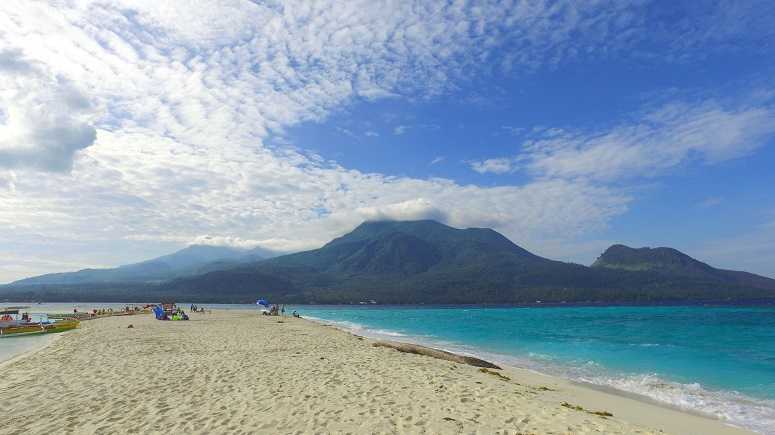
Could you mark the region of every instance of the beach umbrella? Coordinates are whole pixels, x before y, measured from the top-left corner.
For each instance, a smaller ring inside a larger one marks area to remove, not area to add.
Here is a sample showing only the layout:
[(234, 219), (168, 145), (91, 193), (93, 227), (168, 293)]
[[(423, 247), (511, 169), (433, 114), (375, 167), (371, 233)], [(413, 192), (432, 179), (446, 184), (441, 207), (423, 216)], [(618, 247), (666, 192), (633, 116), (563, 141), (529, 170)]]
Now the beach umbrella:
[(263, 299), (259, 299), (256, 303), (257, 305), (261, 305), (267, 307), (269, 306), (269, 302), (267, 300)]

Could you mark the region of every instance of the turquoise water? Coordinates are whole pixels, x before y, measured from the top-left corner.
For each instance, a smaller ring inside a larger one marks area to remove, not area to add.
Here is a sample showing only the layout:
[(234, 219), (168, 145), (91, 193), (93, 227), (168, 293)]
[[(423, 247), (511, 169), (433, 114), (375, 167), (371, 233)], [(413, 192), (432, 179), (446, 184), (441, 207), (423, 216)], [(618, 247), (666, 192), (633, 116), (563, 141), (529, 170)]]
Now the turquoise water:
[(775, 306), (753, 307), (603, 307), (496, 308), (357, 307), (294, 306), (303, 316), (326, 320), (369, 336), (419, 342), (487, 357), (508, 365), (521, 367), (639, 394), (681, 408), (710, 414), (734, 424), (766, 433), (775, 433)]
[[(491, 307), (288, 306), (286, 315), (296, 308), (304, 317), (322, 320), (367, 336), (422, 343), (455, 351), (478, 355), (505, 365), (515, 366), (642, 395), (679, 408), (710, 414), (733, 424), (765, 433), (775, 433), (775, 306), (749, 307)], [(47, 336), (0, 339), (0, 360), (45, 345)], [(29, 312), (72, 312), (74, 305), (82, 312), (94, 308), (120, 309), (127, 304), (101, 303), (56, 303), (30, 306)], [(212, 309), (256, 309), (255, 305), (201, 304)], [(191, 304), (180, 303), (184, 309)]]

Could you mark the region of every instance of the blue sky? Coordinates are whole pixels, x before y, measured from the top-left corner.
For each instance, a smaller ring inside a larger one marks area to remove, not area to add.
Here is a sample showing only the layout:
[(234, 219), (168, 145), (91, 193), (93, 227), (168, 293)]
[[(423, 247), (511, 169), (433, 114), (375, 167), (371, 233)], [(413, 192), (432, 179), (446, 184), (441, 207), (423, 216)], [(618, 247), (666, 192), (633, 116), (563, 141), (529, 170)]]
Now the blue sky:
[(316, 247), (367, 219), (438, 219), (456, 227), (494, 227), (527, 249), (548, 257), (588, 264), (612, 242), (640, 246), (673, 246), (714, 265), (775, 276), (775, 43), (775, 6), (768, 1), (514, 2), (265, 2), (229, 1), (176, 2), (81, 1), (77, 2), (1, 2), (0, 7), (0, 156), (0, 282), (40, 273), (124, 264), (167, 253), (191, 243), (261, 246), (286, 252)]

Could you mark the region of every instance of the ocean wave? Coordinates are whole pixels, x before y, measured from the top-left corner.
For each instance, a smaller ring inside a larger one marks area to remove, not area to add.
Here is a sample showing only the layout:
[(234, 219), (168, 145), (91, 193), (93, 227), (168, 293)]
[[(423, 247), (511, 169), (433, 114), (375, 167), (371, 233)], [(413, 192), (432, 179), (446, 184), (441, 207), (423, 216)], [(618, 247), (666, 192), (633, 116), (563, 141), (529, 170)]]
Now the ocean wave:
[(506, 365), (560, 377), (574, 381), (605, 387), (643, 397), (685, 411), (700, 413), (720, 420), (732, 425), (749, 429), (762, 434), (775, 434), (775, 400), (753, 398), (735, 391), (707, 389), (698, 383), (681, 383), (668, 380), (654, 373), (646, 374), (614, 373), (598, 363), (588, 360), (562, 361), (547, 354), (529, 353), (526, 358), (509, 355), (478, 353), (479, 357), (490, 359)]
[(355, 322), (323, 319), (310, 316), (306, 316), (307, 319), (320, 323), (330, 324), (360, 335), (372, 338), (399, 337), (407, 337), (407, 335), (397, 331), (382, 329), (374, 329)]
[(597, 362), (586, 360), (562, 361), (547, 354), (529, 353), (526, 359), (509, 355), (481, 354), (508, 366), (527, 369), (584, 383), (601, 386), (628, 393), (635, 394), (678, 409), (707, 415), (733, 425), (765, 434), (775, 434), (775, 400), (752, 398), (735, 391), (707, 389), (698, 383), (681, 383), (668, 380), (654, 373), (646, 374), (614, 373)]
[(409, 342), (492, 361), (503, 365), (559, 377), (579, 382), (605, 387), (640, 396), (681, 410), (700, 413), (713, 417), (732, 425), (745, 428), (764, 434), (775, 434), (775, 400), (755, 399), (734, 391), (722, 391), (710, 390), (697, 383), (682, 383), (666, 380), (656, 374), (637, 374), (613, 373), (595, 361), (587, 360), (564, 361), (548, 354), (531, 352), (523, 356), (490, 352), (471, 346), (441, 340), (436, 337), (409, 335), (396, 331), (381, 329), (373, 329), (357, 323), (348, 321), (337, 321), (307, 317), (312, 320), (333, 325), (373, 339), (400, 337), (401, 341)]
[(388, 330), (380, 329), (377, 329), (373, 330), (369, 330), (376, 334), (393, 337), (406, 337), (407, 335), (402, 333)]
[(577, 380), (641, 395), (683, 410), (703, 413), (735, 425), (751, 429), (761, 433), (775, 433), (775, 400), (754, 399), (734, 391), (720, 391), (709, 390), (697, 383), (680, 383), (666, 380), (655, 374), (639, 374), (624, 376), (607, 376), (601, 375), (589, 377), (583, 377)]

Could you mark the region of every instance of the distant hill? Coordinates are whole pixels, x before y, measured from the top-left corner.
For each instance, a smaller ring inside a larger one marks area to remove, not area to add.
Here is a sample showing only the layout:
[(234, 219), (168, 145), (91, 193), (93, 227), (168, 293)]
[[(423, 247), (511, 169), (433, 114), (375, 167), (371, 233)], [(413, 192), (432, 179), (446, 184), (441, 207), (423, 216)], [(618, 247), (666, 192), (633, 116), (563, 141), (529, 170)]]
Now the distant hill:
[(675, 249), (667, 247), (649, 248), (650, 247), (634, 248), (619, 244), (610, 247), (593, 263), (592, 267), (635, 271), (646, 271), (666, 276), (685, 277), (700, 280), (767, 289), (772, 288), (775, 280), (746, 272), (718, 269), (691, 257)]
[(73, 272), (48, 274), (24, 279), (11, 283), (12, 286), (47, 285), (65, 285), (111, 283), (160, 282), (187, 275), (204, 273), (213, 270), (231, 267), (244, 262), (254, 262), (262, 259), (270, 253), (261, 249), (247, 250), (220, 246), (198, 245), (191, 245), (174, 253), (138, 263), (104, 269), (85, 269)]
[(483, 228), (456, 229), (433, 221), (426, 220), (403, 222), (384, 221), (363, 223), (351, 232), (330, 242), (321, 248), (264, 260), (211, 262), (200, 266), (197, 274), (186, 273), (162, 282), (59, 285), (15, 286), (0, 288), (0, 298), (12, 294), (17, 298), (53, 300), (156, 300), (163, 298), (203, 302), (253, 302), (258, 296), (285, 303), (355, 303), (372, 300), (382, 303), (468, 304), (479, 303), (590, 302), (642, 303), (693, 300), (729, 301), (734, 300), (775, 299), (775, 280), (747, 273), (717, 269), (669, 248), (635, 249), (620, 245), (612, 246), (590, 267), (543, 258), (525, 250), (494, 230)]
[(619, 244), (610, 246), (591, 266), (636, 271), (657, 271), (692, 276), (714, 274), (717, 270), (707, 264), (694, 259), (687, 255), (675, 249), (666, 247), (652, 248), (647, 247), (641, 248), (633, 248)]

